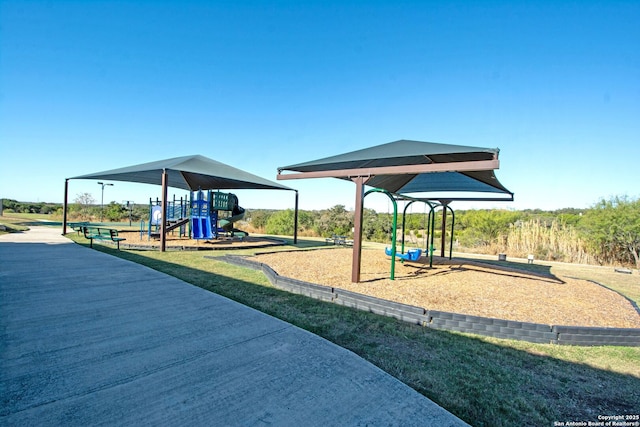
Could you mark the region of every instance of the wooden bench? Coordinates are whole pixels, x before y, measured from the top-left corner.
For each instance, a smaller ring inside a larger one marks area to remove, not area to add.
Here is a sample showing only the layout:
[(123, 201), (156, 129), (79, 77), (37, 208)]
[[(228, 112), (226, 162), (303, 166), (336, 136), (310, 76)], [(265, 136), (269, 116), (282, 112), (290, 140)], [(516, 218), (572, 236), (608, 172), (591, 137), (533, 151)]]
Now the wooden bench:
[(120, 242), (126, 240), (125, 238), (118, 237), (118, 231), (114, 229), (105, 228), (97, 227), (91, 227), (83, 226), (82, 229), (85, 238), (90, 240), (90, 246), (92, 249), (93, 240), (109, 240), (115, 242), (117, 245), (117, 249), (120, 250)]

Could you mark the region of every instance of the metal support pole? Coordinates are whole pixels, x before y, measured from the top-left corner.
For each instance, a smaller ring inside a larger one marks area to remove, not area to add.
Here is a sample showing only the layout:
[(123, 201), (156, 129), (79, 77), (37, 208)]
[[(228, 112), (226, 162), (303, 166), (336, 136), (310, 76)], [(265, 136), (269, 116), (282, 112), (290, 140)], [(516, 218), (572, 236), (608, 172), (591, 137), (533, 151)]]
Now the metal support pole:
[(113, 186), (113, 184), (112, 183), (108, 183), (98, 182), (99, 185), (101, 185), (101, 214), (100, 221), (102, 224), (104, 216), (103, 214), (104, 210), (104, 187), (107, 186)]
[(404, 206), (402, 222), (402, 230), (403, 232), (401, 242), (401, 253), (404, 254), (405, 252), (405, 235), (406, 217), (406, 213), (408, 209), (416, 200), (412, 200)]
[(446, 218), (447, 212), (446, 205), (443, 205), (442, 214), (441, 236), (441, 254), (440, 256), (444, 258), (445, 256), (446, 234)]
[(430, 250), (430, 262), (429, 267), (431, 268), (433, 265), (433, 249), (435, 233), (435, 215), (436, 217), (435, 207), (431, 207), (430, 218), (430, 226), (431, 230), (430, 243), (429, 252)]
[(299, 198), (298, 200), (299, 195), (297, 190), (295, 190), (295, 201), (294, 222), (294, 235), (293, 244), (297, 244), (298, 228), (298, 217), (299, 207), (298, 209), (299, 203)]
[(65, 179), (64, 195), (63, 208), (63, 218), (62, 235), (66, 235), (67, 221), (68, 198), (68, 183), (69, 179)]
[(162, 204), (161, 233), (160, 237), (161, 241), (161, 252), (166, 252), (166, 227), (167, 209), (168, 177), (167, 169), (163, 169), (162, 176)]
[(450, 245), (449, 258), (451, 261), (452, 257), (452, 253), (454, 237), (455, 216), (455, 214), (453, 210), (450, 206), (447, 205), (447, 206), (451, 212), (452, 216), (451, 231)]
[(392, 236), (391, 251), (391, 259), (390, 276), (390, 280), (395, 280), (395, 263), (397, 247), (397, 203), (393, 196), (386, 190), (375, 188), (368, 191), (364, 194), (365, 198), (369, 193), (377, 192), (385, 194), (389, 197), (392, 202), (393, 206)]
[(396, 255), (395, 257), (397, 246), (397, 202), (387, 191), (387, 195), (391, 198), (394, 209), (394, 216), (392, 224), (392, 246), (391, 251), (392, 255), (390, 276), (390, 280), (395, 280), (395, 261)]

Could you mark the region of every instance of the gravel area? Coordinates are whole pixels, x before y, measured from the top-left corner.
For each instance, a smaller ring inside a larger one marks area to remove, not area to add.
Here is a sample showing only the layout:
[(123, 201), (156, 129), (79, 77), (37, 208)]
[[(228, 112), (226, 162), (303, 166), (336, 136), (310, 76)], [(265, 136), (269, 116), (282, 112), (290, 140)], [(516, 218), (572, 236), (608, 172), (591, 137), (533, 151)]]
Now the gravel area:
[(385, 299), (422, 307), (428, 309), (510, 320), (556, 325), (640, 328), (640, 315), (629, 301), (617, 293), (592, 282), (584, 280), (531, 273), (521, 270), (466, 260), (434, 258), (433, 268), (429, 268), (428, 262), (424, 256), (421, 262), (396, 262), (394, 282), (389, 279), (391, 259), (380, 250), (362, 249), (361, 283), (351, 283), (352, 248), (332, 248), (309, 251), (292, 251), (258, 255), (254, 259), (268, 265), (281, 275), (323, 285), (340, 288)]

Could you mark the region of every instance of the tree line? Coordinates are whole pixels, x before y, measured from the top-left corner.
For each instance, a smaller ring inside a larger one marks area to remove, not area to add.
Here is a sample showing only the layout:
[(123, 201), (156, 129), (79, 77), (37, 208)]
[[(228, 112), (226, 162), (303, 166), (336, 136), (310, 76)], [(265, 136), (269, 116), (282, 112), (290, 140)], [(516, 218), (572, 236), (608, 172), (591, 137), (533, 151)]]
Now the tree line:
[[(149, 204), (122, 204), (112, 201), (104, 205), (96, 204), (96, 201), (90, 193), (77, 194), (73, 203), (68, 204), (67, 220), (72, 221), (104, 221), (117, 222), (130, 220), (137, 222), (142, 220), (147, 221), (149, 214)], [(63, 210), (62, 204), (58, 203), (36, 202), (21, 202), (10, 199), (2, 199), (3, 213), (16, 213), (39, 214), (51, 215), (56, 218), (62, 218)]]
[[(445, 250), (449, 249), (451, 238), (451, 225), (455, 219), (453, 239), (454, 250), (487, 253), (506, 253), (514, 257), (527, 257), (530, 253), (537, 259), (580, 263), (628, 265), (640, 269), (640, 199), (623, 196), (615, 196), (608, 199), (602, 199), (587, 209), (564, 209), (552, 211), (532, 210), (463, 210), (455, 212), (455, 218), (448, 212), (445, 233)], [(125, 205), (113, 202), (100, 207), (89, 193), (77, 195), (73, 203), (68, 206), (68, 220), (109, 221), (148, 221), (149, 206), (140, 204)], [(327, 237), (334, 234), (352, 237), (353, 213), (340, 204), (326, 210), (298, 211), (298, 236)], [(277, 235), (293, 235), (294, 213), (293, 209), (283, 210), (247, 209), (244, 221), (237, 226), (250, 232)], [(392, 214), (363, 209), (363, 240), (390, 244), (392, 231)], [(402, 219), (398, 218), (398, 240), (404, 237), (407, 244), (427, 249), (428, 217), (425, 212), (411, 213), (406, 215), (404, 231), (401, 227)], [(62, 217), (62, 205), (52, 203), (34, 203), (3, 199), (4, 212), (36, 213)], [(440, 249), (442, 238), (442, 209), (435, 212), (434, 249)]]
[[(569, 208), (552, 211), (532, 210), (465, 210), (447, 213), (445, 232), (445, 249), (449, 250), (451, 240), (451, 223), (455, 224), (453, 238), (453, 250), (496, 254), (506, 253), (514, 257), (526, 257), (530, 255), (542, 260), (597, 264), (615, 264), (640, 267), (640, 200), (622, 196), (616, 196), (607, 200), (603, 199), (587, 209), (577, 209)], [(317, 211), (299, 211), (298, 216), (298, 235), (303, 236), (327, 237), (333, 234), (352, 236), (353, 222), (353, 212), (346, 210), (342, 204), (328, 209)], [(279, 235), (293, 235), (294, 211), (290, 210), (250, 210), (245, 219), (250, 231)], [(379, 213), (371, 209), (363, 209), (363, 240), (390, 244), (392, 235), (392, 215), (388, 213)], [(403, 236), (407, 244), (427, 248), (428, 214), (424, 213), (408, 213), (405, 218), (405, 228), (401, 229), (402, 219), (398, 219), (398, 242)], [(434, 249), (439, 249), (442, 241), (442, 209), (435, 212)]]

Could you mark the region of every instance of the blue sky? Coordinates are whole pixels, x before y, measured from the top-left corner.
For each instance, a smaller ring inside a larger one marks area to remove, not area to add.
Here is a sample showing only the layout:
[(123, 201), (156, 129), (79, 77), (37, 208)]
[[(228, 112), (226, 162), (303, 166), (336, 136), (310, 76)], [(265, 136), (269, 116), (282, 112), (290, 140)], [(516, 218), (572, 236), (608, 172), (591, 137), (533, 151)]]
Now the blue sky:
[[(457, 203), (453, 208), (557, 209), (567, 207), (584, 208), (613, 195), (640, 196), (640, 1), (242, 1), (0, 1), (0, 197), (26, 201), (62, 202), (65, 178), (172, 157), (199, 154), (275, 181), (277, 168), (402, 139), (500, 148), (501, 167), (495, 175), (515, 196), (515, 202)], [(299, 190), (301, 209), (323, 209), (339, 204), (354, 207), (354, 184), (334, 179), (281, 181)], [(292, 193), (274, 191), (236, 191), (243, 207), (284, 209), (294, 206)], [(104, 200), (143, 202), (160, 196), (160, 187), (116, 182), (105, 189)], [(101, 187), (93, 181), (70, 180), (70, 200), (87, 191), (99, 202)], [(386, 201), (366, 199), (366, 206), (387, 211)], [(179, 197), (185, 192), (169, 190)]]

